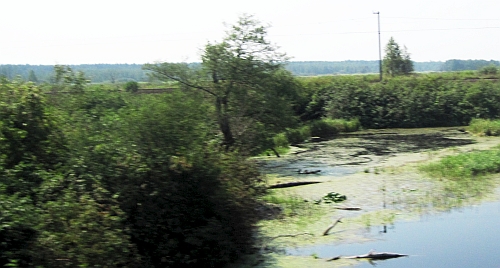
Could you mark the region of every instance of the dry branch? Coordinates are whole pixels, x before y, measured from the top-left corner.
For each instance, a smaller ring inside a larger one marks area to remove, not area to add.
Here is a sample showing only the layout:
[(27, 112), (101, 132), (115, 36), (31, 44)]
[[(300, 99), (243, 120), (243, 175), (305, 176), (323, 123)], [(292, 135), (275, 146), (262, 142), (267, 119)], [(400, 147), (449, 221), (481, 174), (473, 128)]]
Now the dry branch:
[(341, 223), (341, 221), (342, 217), (341, 217), (336, 220), (329, 226), (328, 227), (323, 233), (323, 237), (324, 236), (328, 235), (328, 233), (331, 229), (335, 227), (337, 223)]
[(337, 260), (341, 258), (341, 255), (334, 257), (327, 260), (326, 259), (327, 262)]

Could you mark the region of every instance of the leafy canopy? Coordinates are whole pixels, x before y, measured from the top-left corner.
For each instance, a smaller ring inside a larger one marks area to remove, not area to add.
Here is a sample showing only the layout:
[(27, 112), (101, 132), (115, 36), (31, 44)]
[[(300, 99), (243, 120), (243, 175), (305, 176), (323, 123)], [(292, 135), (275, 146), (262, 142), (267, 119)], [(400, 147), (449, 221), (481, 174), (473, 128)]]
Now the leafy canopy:
[(213, 102), (216, 122), (223, 137), (222, 141), (227, 147), (254, 148), (270, 144), (271, 137), (294, 122), (291, 107), (291, 99), (295, 94), (297, 86), (291, 74), (283, 68), (283, 64), (287, 59), (286, 55), (278, 51), (278, 48), (267, 40), (267, 28), (250, 15), (244, 15), (234, 25), (229, 28), (223, 41), (218, 43), (209, 43), (205, 46), (200, 69), (191, 68), (187, 63), (160, 63), (144, 65), (144, 69), (151, 71), (152, 76), (161, 80), (173, 80), (178, 82), (184, 90), (194, 89), (204, 92)]

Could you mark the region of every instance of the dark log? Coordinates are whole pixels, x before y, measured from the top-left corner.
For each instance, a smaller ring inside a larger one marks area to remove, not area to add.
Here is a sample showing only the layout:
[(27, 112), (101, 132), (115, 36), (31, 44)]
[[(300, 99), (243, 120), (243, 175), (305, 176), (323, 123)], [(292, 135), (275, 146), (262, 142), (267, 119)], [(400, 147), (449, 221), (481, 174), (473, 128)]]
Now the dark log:
[(371, 251), (367, 254), (354, 256), (344, 257), (347, 259), (359, 259), (363, 258), (375, 260), (382, 260), (394, 258), (405, 257), (410, 256), (406, 254), (393, 253), (387, 252), (379, 252)]
[(334, 207), (335, 209), (344, 210), (350, 210), (357, 211), (362, 209), (359, 207)]
[(321, 183), (322, 182), (314, 181), (303, 181), (301, 182), (295, 182), (283, 183), (269, 186), (268, 189), (285, 188), (299, 186), (311, 184)]
[(331, 229), (335, 227), (337, 223), (341, 223), (341, 221), (342, 217), (341, 217), (336, 220), (329, 226), (328, 227), (323, 233), (323, 237), (324, 236), (328, 235), (328, 233)]

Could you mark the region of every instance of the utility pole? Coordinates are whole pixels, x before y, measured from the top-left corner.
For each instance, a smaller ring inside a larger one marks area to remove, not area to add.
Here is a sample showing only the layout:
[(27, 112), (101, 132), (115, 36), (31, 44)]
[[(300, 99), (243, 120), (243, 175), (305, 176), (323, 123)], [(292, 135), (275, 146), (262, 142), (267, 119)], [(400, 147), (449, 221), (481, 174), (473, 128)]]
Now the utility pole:
[(380, 12), (373, 12), (373, 14), (377, 14), (378, 16), (378, 30), (379, 48), (379, 67), (380, 77), (380, 81), (382, 81), (382, 61), (381, 44), (380, 27)]

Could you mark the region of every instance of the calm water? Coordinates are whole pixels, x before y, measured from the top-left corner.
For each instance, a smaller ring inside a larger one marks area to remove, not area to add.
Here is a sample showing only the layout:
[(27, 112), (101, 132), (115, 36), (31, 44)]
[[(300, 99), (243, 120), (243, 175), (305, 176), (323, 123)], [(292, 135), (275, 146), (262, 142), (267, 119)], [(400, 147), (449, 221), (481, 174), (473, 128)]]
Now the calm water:
[[(397, 222), (391, 226), (387, 226), (385, 234), (383, 226), (372, 226), (366, 235), (375, 241), (358, 244), (334, 244), (287, 250), (289, 254), (298, 255), (310, 255), (314, 253), (323, 258), (329, 258), (339, 255), (348, 256), (365, 254), (373, 249), (379, 252), (393, 252), (410, 255), (411, 256), (375, 262), (378, 267), (500, 267), (500, 202), (491, 202), (476, 206), (457, 209), (443, 213), (422, 216), (420, 220), (411, 222)], [(373, 267), (367, 261), (359, 261), (359, 267)]]

